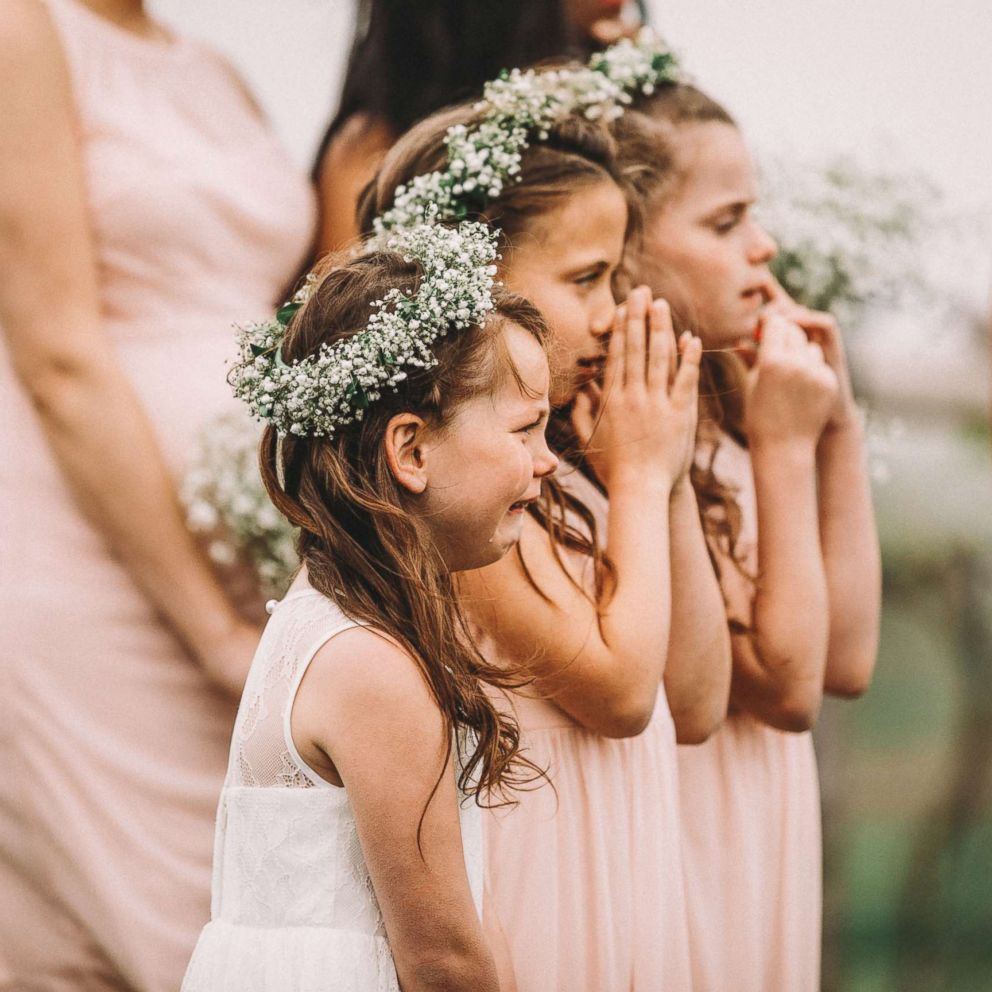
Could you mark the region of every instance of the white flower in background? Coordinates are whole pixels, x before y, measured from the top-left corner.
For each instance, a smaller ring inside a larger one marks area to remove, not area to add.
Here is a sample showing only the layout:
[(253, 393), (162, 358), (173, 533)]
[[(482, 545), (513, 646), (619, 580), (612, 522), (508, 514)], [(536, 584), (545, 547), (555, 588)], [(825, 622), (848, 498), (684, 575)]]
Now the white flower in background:
[(241, 411), (219, 418), (208, 424), (199, 437), (181, 486), (181, 497), (186, 507), (188, 529), (208, 540), (207, 552), (212, 561), (225, 568), (242, 562), (255, 570), (263, 597), (279, 597), (285, 592), (299, 564), (295, 548), (296, 530), (273, 506), (263, 486), (258, 467), (258, 448), (261, 432), (260, 426)]
[(770, 268), (791, 297), (812, 309), (833, 312), (845, 326), (858, 326), (870, 309), (898, 304), (907, 294), (927, 289), (921, 257), (925, 238), (936, 230), (939, 195), (934, 187), (919, 175), (895, 174), (866, 170), (851, 159), (839, 158), (826, 164), (776, 162), (764, 170), (764, 192), (757, 214), (780, 248)]

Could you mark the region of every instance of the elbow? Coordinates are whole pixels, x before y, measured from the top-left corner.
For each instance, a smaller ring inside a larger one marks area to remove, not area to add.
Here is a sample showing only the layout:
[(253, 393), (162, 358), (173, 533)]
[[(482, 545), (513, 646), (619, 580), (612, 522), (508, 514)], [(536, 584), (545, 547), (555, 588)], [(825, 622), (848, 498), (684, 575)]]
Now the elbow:
[(817, 720), (823, 696), (820, 691), (809, 690), (805, 691), (797, 688), (781, 695), (766, 715), (766, 721), (776, 729), (789, 733), (802, 733), (812, 730)]
[(730, 680), (728, 667), (727, 678), (723, 685), (680, 706), (671, 692), (667, 693), (675, 730), (677, 743), (681, 745), (697, 745), (705, 743), (722, 725), (726, 717), (729, 701)]
[(726, 705), (718, 709), (714, 708), (707, 712), (698, 711), (678, 713), (673, 712), (672, 716), (676, 733), (676, 742), (681, 745), (697, 745), (705, 743), (719, 728), (723, 723), (726, 712)]
[(498, 981), (492, 956), (483, 947), (459, 949), (449, 948), (436, 948), (434, 953), (424, 950), (403, 969), (403, 989), (412, 992), (479, 992), (484, 989), (494, 992), (498, 989)]
[(645, 731), (649, 724), (653, 715), (656, 698), (656, 693), (649, 697), (634, 696), (613, 700), (602, 707), (593, 726), (587, 727), (602, 736), (617, 739), (636, 737)]
[(825, 681), (824, 689), (827, 694), (844, 699), (851, 700), (858, 699), (866, 693), (871, 683), (871, 674), (851, 673), (844, 673), (840, 675), (828, 675)]
[(856, 652), (847, 652), (844, 658), (828, 657), (823, 690), (830, 695), (851, 700), (856, 699), (864, 695), (870, 687), (873, 677), (877, 651), (877, 642), (873, 640), (869, 646)]
[(92, 367), (81, 356), (53, 353), (39, 357), (29, 365), (20, 364), (17, 368), (18, 376), (33, 407), (40, 418), (45, 421), (62, 419), (65, 413), (66, 401), (74, 386), (91, 375)]

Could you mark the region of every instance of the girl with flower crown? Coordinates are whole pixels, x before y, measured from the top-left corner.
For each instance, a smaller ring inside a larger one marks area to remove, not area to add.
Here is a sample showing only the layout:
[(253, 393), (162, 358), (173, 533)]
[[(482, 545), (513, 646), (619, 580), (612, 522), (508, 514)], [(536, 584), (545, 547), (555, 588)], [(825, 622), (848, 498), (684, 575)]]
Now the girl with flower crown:
[(549, 378), (544, 322), (534, 308), (513, 294), (492, 291), (493, 240), (481, 224), (458, 229), (419, 228), (310, 282), (308, 300), (283, 308), (278, 322), (247, 331), (235, 389), (267, 423), (261, 450), (263, 478), (276, 506), (299, 527), (303, 570), (282, 602), (274, 603), (242, 697), (218, 816), (211, 921), (202, 931), (182, 992), (376, 992), (451, 989), (495, 992), (499, 983), (479, 918), (482, 878), (479, 804), (512, 800), (510, 790), (538, 774), (521, 752), (513, 718), (499, 712), (482, 687), (513, 685), (513, 675), (487, 664), (466, 636), (450, 573), (491, 564), (515, 545), (542, 478), (557, 467), (544, 439)]
[[(487, 568), (460, 575), (459, 587), (492, 662), (528, 672), (533, 680), (510, 697), (528, 757), (548, 772), (554, 786), (531, 790), (513, 809), (486, 814), (484, 921), (505, 987), (522, 991), (687, 989), (689, 973), (678, 821), (674, 711), (687, 736), (706, 736), (721, 717), (729, 687), (729, 647), (721, 607), (687, 474), (694, 432), (699, 341), (687, 335), (676, 345), (666, 304), (638, 287), (618, 311), (612, 292), (630, 220), (602, 112), (609, 110), (608, 82), (566, 72), (550, 77), (519, 73), (489, 87), (483, 105), (458, 107), (423, 121), (395, 145), (359, 207), (362, 227), (381, 229), (423, 210), (443, 220), (469, 210), (498, 228), (503, 256), (500, 279), (540, 307), (552, 330), (556, 382), (551, 395), (560, 455), (568, 433), (586, 440), (593, 428), (593, 398), (584, 392), (599, 373), (605, 378), (596, 439), (596, 479), (564, 465), (525, 521), (516, 553)], [(564, 112), (543, 114), (541, 93), (563, 93)]]
[(789, 301), (768, 272), (775, 245), (751, 215), (756, 198), (754, 168), (742, 136), (727, 111), (691, 85), (667, 84), (612, 126), (620, 142), (620, 162), (636, 187), (646, 220), (633, 269), (656, 292), (663, 293), (715, 354), (705, 356), (713, 383), (704, 393), (694, 477), (698, 484), (711, 550), (720, 575), (733, 637), (733, 680), (728, 719), (703, 746), (679, 749), (679, 768), (687, 898), (691, 917), (693, 988), (710, 992), (812, 992), (819, 988), (820, 898), (820, 810), (811, 733), (824, 691), (850, 697), (863, 693), (871, 679), (878, 637), (880, 568), (860, 427), (838, 329), (830, 316), (806, 311)]

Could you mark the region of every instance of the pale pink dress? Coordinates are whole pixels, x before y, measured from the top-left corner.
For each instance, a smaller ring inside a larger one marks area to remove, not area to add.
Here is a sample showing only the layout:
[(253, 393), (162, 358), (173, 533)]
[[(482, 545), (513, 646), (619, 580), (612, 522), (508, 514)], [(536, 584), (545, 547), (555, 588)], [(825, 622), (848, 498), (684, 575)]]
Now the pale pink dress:
[[(235, 705), (214, 692), (94, 528), (81, 515), (51, 455), (36, 418), (0, 343), (0, 558), (0, 987), (52, 991), (122, 988), (175, 992), (209, 908), (214, 816), (225, 769)], [(46, 0), (66, 54), (74, 93), (106, 332), (153, 425), (161, 448), (178, 478), (194, 437), (212, 417), (236, 407), (225, 379), (225, 361), (234, 353), (232, 321), (266, 317), (306, 253), (316, 212), (308, 186), (259, 119), (225, 62), (193, 41), (151, 42), (123, 32), (71, 0)]]
[[(821, 905), (821, 844), (819, 787), (811, 734), (779, 732), (738, 711), (703, 745), (678, 747), (684, 867), (689, 918), (694, 992), (816, 992), (819, 988)], [(756, 545), (756, 508), (749, 456), (732, 439), (724, 437), (714, 467), (721, 478), (742, 486), (738, 497), (743, 511), (742, 543), (754, 568)]]
[[(551, 702), (515, 693), (513, 700), (527, 756), (548, 771), (558, 795), (548, 786), (520, 794), (518, 806), (492, 811), (484, 817), (485, 862), (484, 925), (500, 969), (501, 989), (523, 992), (686, 992), (690, 989), (687, 924), (680, 849), (675, 730), (664, 693), (660, 691), (653, 719), (642, 735), (628, 739), (607, 739), (583, 729)], [(568, 469), (561, 479), (595, 513), (601, 536), (605, 536), (607, 501), (584, 477)]]

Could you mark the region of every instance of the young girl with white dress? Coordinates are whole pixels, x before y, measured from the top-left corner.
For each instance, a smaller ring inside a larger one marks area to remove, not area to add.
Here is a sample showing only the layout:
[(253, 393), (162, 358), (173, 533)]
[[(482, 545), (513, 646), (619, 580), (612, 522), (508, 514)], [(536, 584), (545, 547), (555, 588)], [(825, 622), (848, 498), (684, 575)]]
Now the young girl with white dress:
[[(449, 293), (478, 261), (419, 254), (424, 244), (370, 253), (320, 276), (279, 337), (252, 341), (235, 381), (268, 423), (261, 452), (264, 480), (278, 508), (301, 529), (302, 572), (282, 601), (274, 603), (241, 700), (217, 825), (211, 921), (202, 931), (182, 992), (386, 992), (446, 989), (495, 991), (499, 984), (478, 916), (482, 882), (480, 807), (537, 773), (519, 754), (517, 728), (482, 689), (512, 680), (483, 660), (465, 635), (449, 573), (492, 563), (518, 541), (528, 505), (556, 464), (544, 441), (549, 376), (543, 320), (530, 304), (506, 292), (479, 290), (472, 301)], [(373, 325), (386, 310), (404, 327), (374, 338)], [(432, 320), (436, 337), (425, 346), (410, 345), (405, 365), (401, 351)]]
[(768, 271), (776, 246), (751, 213), (757, 197), (755, 171), (743, 137), (726, 111), (693, 86), (663, 85), (615, 125), (622, 167), (637, 189), (645, 221), (634, 270), (655, 292), (664, 294), (687, 325), (697, 329), (707, 350), (698, 450), (694, 474), (733, 633), (733, 681), (727, 721), (704, 745), (679, 748), (681, 810), (694, 989), (700, 992), (812, 992), (819, 988), (821, 815), (811, 732), (824, 691), (854, 697), (866, 689), (872, 676), (879, 623), (880, 566), (860, 428), (838, 328), (829, 315), (809, 312), (788, 300)]
[[(546, 502), (525, 519), (518, 551), (487, 568), (459, 575), (459, 587), (492, 662), (526, 670), (534, 681), (511, 695), (527, 756), (546, 769), (554, 787), (527, 791), (513, 808), (486, 813), (484, 924), (499, 966), (501, 986), (525, 991), (688, 989), (689, 967), (680, 849), (674, 713), (692, 735), (708, 735), (722, 716), (729, 687), (729, 646), (718, 587), (713, 576), (687, 474), (694, 435), (699, 342), (687, 335), (677, 347), (666, 304), (639, 287), (618, 312), (611, 287), (622, 260), (629, 218), (608, 129), (574, 112), (522, 150), (519, 172), (478, 213), (500, 231), (500, 279), (539, 307), (551, 326), (556, 379), (551, 398), (559, 428), (588, 442), (599, 395), (585, 395), (594, 377), (605, 376), (593, 451), (598, 483), (566, 465), (546, 485)], [(447, 166), (449, 128), (474, 128), (484, 110), (467, 105), (429, 117), (396, 143), (360, 205), (360, 227), (403, 200), (401, 186)]]

